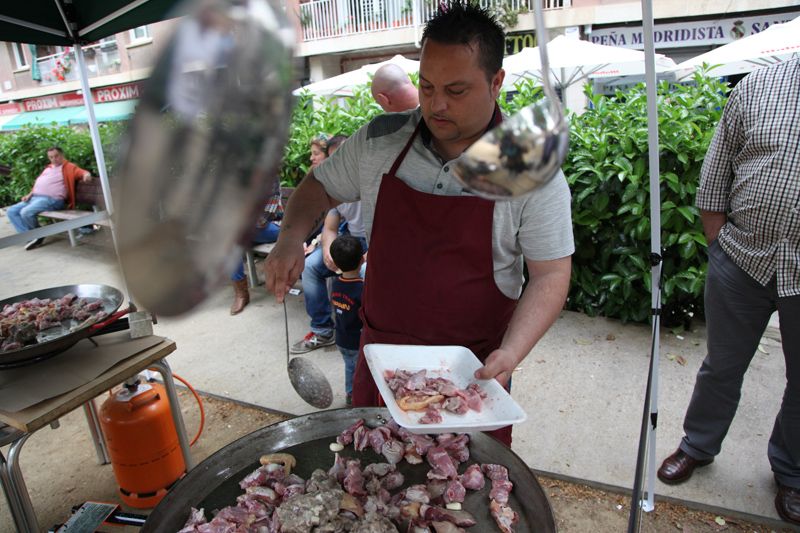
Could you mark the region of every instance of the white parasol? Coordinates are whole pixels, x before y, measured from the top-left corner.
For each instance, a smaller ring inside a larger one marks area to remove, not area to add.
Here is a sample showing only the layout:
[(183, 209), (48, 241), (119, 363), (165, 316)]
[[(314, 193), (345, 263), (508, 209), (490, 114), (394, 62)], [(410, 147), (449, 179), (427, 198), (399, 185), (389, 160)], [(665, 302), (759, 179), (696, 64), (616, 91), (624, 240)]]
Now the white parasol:
[(737, 40), (695, 57), (679, 64), (678, 69), (689, 69), (693, 70), (705, 64), (712, 65), (720, 65), (712, 70), (712, 74), (719, 76), (747, 73), (761, 67), (786, 61), (800, 55), (800, 16), (791, 21), (781, 24), (775, 24), (760, 32)]
[(396, 55), (390, 59), (382, 62), (365, 65), (358, 69), (351, 71), (317, 82), (310, 84), (295, 90), (293, 94), (298, 95), (303, 91), (307, 91), (319, 96), (352, 96), (354, 87), (367, 84), (371, 79), (372, 75), (381, 67), (391, 63), (399, 66), (408, 74), (419, 72), (419, 61), (408, 59), (401, 55)]

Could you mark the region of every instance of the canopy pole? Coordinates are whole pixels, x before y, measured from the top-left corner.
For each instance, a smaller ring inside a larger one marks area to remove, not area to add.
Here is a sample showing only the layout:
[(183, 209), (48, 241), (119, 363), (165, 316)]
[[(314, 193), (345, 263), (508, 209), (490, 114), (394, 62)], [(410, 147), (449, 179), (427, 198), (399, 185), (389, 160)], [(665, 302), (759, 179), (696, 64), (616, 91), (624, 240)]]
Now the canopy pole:
[[(84, 54), (80, 44), (75, 42), (74, 46), (79, 68), (79, 75), (84, 103), (88, 116), (88, 122), (98, 170), (107, 215), (109, 220), (113, 246), (119, 263), (119, 250), (114, 219), (113, 202), (105, 163), (105, 159), (94, 108), (94, 104), (88, 78), (88, 70), (86, 66)], [(126, 295), (130, 304), (135, 307), (133, 299), (123, 275), (121, 281)], [(122, 272), (121, 263), (119, 272)]]
[(86, 67), (84, 54), (81, 45), (76, 43), (74, 46), (79, 68), (79, 75), (84, 103), (88, 116), (88, 123), (93, 146), (106, 209), (110, 218), (113, 214), (114, 210), (109, 185), (103, 150), (95, 114), (93, 98), (88, 79), (88, 71)]
[[(654, 511), (655, 466), (655, 451), (658, 410), (658, 392), (660, 349), (661, 274), (662, 265), (660, 228), (661, 219), (659, 147), (656, 74), (655, 67), (654, 20), (651, 0), (641, 0), (645, 53), (645, 69), (648, 133), (648, 145), (650, 189), (651, 261), (651, 284), (652, 338), (650, 363), (643, 412), (643, 417), (632, 497), (628, 532), (638, 531), (641, 511)], [(647, 480), (646, 498), (642, 494), (642, 484), (646, 476)]]

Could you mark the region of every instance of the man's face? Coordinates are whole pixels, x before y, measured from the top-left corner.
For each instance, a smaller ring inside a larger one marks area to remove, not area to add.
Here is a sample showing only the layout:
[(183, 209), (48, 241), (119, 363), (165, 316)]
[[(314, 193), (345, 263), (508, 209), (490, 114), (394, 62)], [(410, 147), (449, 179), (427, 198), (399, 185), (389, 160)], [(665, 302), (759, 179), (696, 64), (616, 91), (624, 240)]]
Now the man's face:
[(479, 53), (477, 45), (444, 44), (428, 39), (423, 45), (420, 64), (420, 104), (423, 117), (439, 146), (460, 152), (465, 149), (482, 135), (492, 116), (505, 71), (499, 70), (489, 81), (484, 70), (479, 66)]
[(55, 166), (61, 166), (64, 162), (64, 158), (62, 153), (56, 150), (51, 150), (47, 152), (48, 158), (51, 164)]

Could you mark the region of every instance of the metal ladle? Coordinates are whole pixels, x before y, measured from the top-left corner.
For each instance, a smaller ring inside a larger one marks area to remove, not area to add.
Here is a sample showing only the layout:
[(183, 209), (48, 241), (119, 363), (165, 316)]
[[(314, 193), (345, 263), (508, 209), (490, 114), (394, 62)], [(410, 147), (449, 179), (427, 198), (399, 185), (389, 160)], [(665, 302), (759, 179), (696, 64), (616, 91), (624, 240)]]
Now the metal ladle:
[(291, 358), (288, 325), (288, 317), (285, 298), (283, 304), (285, 322), (287, 365), (287, 371), (291, 384), (299, 396), (307, 403), (319, 409), (327, 409), (332, 403), (332, 389), (325, 375), (309, 360), (303, 357), (297, 357)]
[(116, 211), (114, 219), (120, 261), (128, 288), (141, 306), (160, 315), (176, 315), (190, 310), (209, 295), (242, 259), (244, 246), (249, 246), (255, 223), (277, 178), (293, 107), (291, 86), (295, 77), (293, 65), (294, 33), (276, 0), (196, 0), (186, 3), (190, 13), (178, 21), (174, 33), (144, 84), (139, 105), (124, 137), (114, 185)]
[(544, 93), (544, 98), (526, 107), (494, 129), (485, 134), (462, 154), (455, 162), (454, 173), (464, 186), (479, 196), (496, 200), (506, 200), (530, 193), (556, 176), (566, 156), (569, 142), (568, 127), (558, 98), (551, 84), (547, 51), (547, 31), (543, 20), (541, 2), (534, 2), (534, 12), (541, 63), (541, 76)]

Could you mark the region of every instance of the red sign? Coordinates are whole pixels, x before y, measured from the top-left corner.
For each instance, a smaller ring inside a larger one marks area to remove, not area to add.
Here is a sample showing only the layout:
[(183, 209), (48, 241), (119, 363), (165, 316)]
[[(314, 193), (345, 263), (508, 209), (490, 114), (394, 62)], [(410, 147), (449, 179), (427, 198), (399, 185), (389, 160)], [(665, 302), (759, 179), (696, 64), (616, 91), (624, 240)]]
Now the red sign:
[[(39, 111), (58, 108), (77, 106), (84, 105), (83, 96), (77, 92), (72, 93), (64, 93), (28, 99), (23, 101), (22, 105), (23, 111)], [(130, 83), (128, 84), (111, 86), (93, 89), (93, 100), (97, 103), (112, 102), (132, 99), (136, 99), (140, 97), (140, 83)], [(19, 112), (19, 107), (15, 104), (0, 104), (0, 115), (14, 114)], [(4, 106), (13, 105), (15, 110), (13, 113), (5, 110)]]
[(64, 107), (79, 106), (84, 104), (84, 100), (81, 94), (75, 93), (64, 93), (58, 95), (59, 107)]
[(140, 97), (140, 85), (137, 83), (131, 83), (131, 84), (112, 86), (94, 89), (94, 100), (98, 103), (136, 99)]
[(24, 110), (28, 112), (45, 110), (57, 108), (59, 107), (57, 95), (51, 95), (53, 96), (42, 97), (25, 100), (23, 103)]
[(4, 103), (0, 105), (0, 116), (4, 116), (13, 115), (17, 114), (21, 112), (20, 107), (17, 103)]

